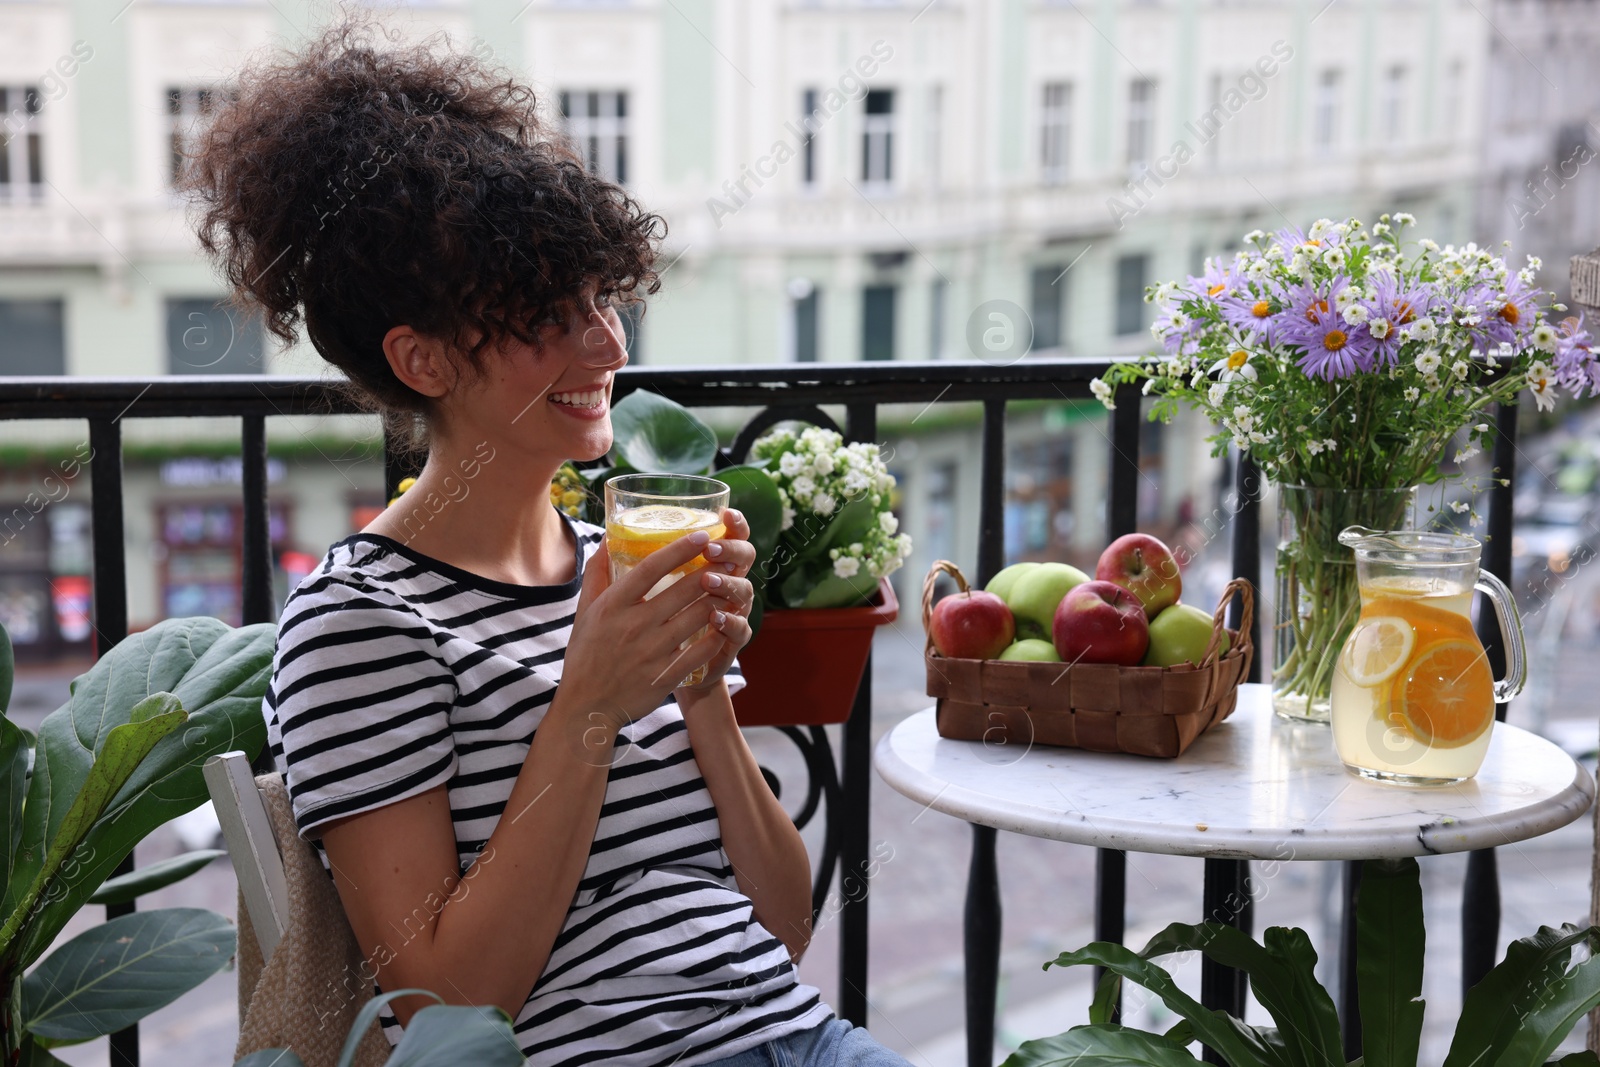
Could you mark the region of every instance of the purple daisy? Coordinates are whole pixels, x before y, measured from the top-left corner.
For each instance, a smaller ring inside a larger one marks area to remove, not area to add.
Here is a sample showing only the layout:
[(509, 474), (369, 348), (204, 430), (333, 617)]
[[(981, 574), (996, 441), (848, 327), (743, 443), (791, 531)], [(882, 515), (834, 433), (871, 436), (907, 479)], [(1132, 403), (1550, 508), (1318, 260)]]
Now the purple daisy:
[(1404, 328), (1419, 319), (1429, 315), (1437, 298), (1431, 285), (1422, 284), (1407, 288), (1391, 271), (1375, 271), (1372, 276), (1375, 298), (1364, 304), (1369, 313), (1368, 321), (1363, 325), (1375, 342), (1373, 353), (1378, 366), (1388, 366), (1397, 363)]
[(1591, 396), (1600, 393), (1600, 367), (1591, 348), (1591, 337), (1583, 327), (1582, 316), (1568, 317), (1559, 324), (1554, 360), (1556, 383), (1568, 387), (1576, 397), (1586, 388)]
[(1537, 318), (1542, 291), (1526, 284), (1516, 274), (1508, 276), (1503, 292), (1495, 293), (1491, 290), (1482, 295), (1485, 305), (1480, 309), (1484, 315), (1483, 332), (1492, 345), (1510, 344), (1514, 347), (1522, 347)]
[(1346, 277), (1341, 276), (1319, 286), (1309, 282), (1297, 287), (1284, 311), (1280, 339), (1283, 343), (1303, 348), (1304, 354), (1296, 363), (1308, 376), (1329, 380), (1349, 377), (1358, 371), (1371, 371), (1375, 366), (1374, 352), (1377, 343), (1365, 327), (1353, 327), (1344, 321), (1337, 307), (1337, 297), (1350, 284)]

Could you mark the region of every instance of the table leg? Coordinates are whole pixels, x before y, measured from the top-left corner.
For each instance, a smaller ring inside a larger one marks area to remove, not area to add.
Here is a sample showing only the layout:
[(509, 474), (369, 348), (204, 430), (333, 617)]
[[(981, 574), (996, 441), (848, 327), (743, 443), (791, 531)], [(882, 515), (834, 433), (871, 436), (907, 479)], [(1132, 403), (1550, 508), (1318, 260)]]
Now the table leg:
[(972, 823), (973, 838), (964, 919), (966, 1030), (969, 1067), (993, 1067), (995, 1021), (999, 973), (1001, 910), (996, 859), (996, 829)]
[(1356, 932), (1357, 912), (1357, 898), (1361, 881), (1362, 861), (1346, 861), (1344, 868), (1343, 899), (1339, 980), (1339, 1010), (1344, 1050), (1347, 1060), (1354, 1060), (1362, 1055), (1363, 1041), (1356, 970), (1357, 940)]
[(1497, 963), (1501, 906), (1496, 852), (1491, 848), (1469, 852), (1462, 907), (1462, 936), (1463, 940), (1462, 981), (1463, 995), (1480, 981)]
[[(1095, 940), (1122, 944), (1125, 936), (1126, 852), (1120, 850), (1096, 849), (1096, 887)], [(1113, 1003), (1111, 1022), (1120, 1023), (1120, 992)], [(1094, 973), (1096, 989), (1106, 973), (1103, 967), (1095, 967)]]
[[(1204, 861), (1204, 920), (1230, 925), (1250, 935), (1253, 925), (1253, 901), (1249, 886), (1249, 862), (1244, 860), (1208, 859)], [(1248, 987), (1246, 974), (1202, 957), (1202, 1004), (1207, 1008), (1224, 1010), (1238, 1019), (1244, 1019)], [(1204, 1050), (1204, 1061), (1213, 1064), (1226, 1063), (1219, 1054), (1207, 1046)]]

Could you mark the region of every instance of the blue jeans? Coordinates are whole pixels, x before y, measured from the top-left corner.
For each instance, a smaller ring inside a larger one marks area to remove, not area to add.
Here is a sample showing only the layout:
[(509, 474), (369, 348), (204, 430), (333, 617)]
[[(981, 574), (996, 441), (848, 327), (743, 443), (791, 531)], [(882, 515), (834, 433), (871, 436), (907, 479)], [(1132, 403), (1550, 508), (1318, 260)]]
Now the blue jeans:
[(814, 1028), (793, 1033), (706, 1065), (706, 1067), (910, 1067), (907, 1060), (876, 1042), (865, 1028), (858, 1028), (841, 1019), (834, 1018)]

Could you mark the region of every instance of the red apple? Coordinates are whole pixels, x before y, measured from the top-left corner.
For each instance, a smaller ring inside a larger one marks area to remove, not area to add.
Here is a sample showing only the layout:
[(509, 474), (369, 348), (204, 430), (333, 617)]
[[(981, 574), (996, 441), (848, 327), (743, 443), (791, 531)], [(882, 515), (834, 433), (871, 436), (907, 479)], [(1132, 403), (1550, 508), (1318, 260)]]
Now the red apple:
[(1149, 626), (1143, 606), (1137, 597), (1123, 587), (1107, 581), (1095, 580), (1077, 586), (1068, 592), (1058, 607), (1053, 622), (1054, 644), (1063, 661), (1136, 666), (1143, 660), (1149, 644)]
[(1148, 620), (1179, 600), (1182, 588), (1180, 569), (1172, 552), (1161, 540), (1145, 534), (1134, 533), (1120, 537), (1111, 543), (1098, 560), (1095, 573), (1096, 580), (1112, 582), (1133, 593), (1142, 603)]
[(999, 596), (983, 591), (970, 590), (946, 596), (935, 604), (929, 621), (929, 632), (935, 647), (941, 656), (953, 658), (996, 659), (1012, 642), (1015, 635), (1015, 622), (1010, 610)]

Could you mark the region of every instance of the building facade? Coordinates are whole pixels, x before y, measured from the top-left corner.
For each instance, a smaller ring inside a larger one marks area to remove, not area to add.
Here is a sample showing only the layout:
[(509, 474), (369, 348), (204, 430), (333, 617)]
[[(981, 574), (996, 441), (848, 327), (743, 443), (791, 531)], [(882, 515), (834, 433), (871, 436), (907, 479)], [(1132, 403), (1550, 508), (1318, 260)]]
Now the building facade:
[[(630, 326), (634, 359), (650, 365), (977, 358), (997, 364), (1044, 355), (1132, 355), (1148, 347), (1146, 285), (1195, 270), (1249, 230), (1406, 209), (1443, 242), (1481, 235), (1482, 106), (1494, 32), (1468, 0), (907, 0), (442, 0), (374, 10), (388, 29), (413, 41), (436, 33), (531, 82), (590, 163), (667, 219), (662, 288)], [(326, 373), (307, 345), (280, 348), (227, 308), (172, 186), (187, 145), (251, 55), (313, 33), (326, 9), (295, 0), (0, 0), (0, 88), (6, 143), (0, 154), (0, 374)], [(149, 572), (129, 581), (135, 625), (192, 609), (222, 613), (236, 468), (226, 465), (229, 420), (139, 420), (129, 418), (129, 514), (149, 532)], [(376, 420), (271, 420), (277, 547), (299, 567), (380, 506)], [(1018, 527), (1007, 554), (1035, 558), (1097, 548), (1106, 463), (1103, 422), (1065, 404), (1017, 413), (1012, 491)], [(938, 556), (976, 558), (976, 428), (951, 423), (923, 432), (912, 409), (888, 413), (906, 527), (920, 543), (909, 576)], [(0, 547), (0, 613), (14, 621), (25, 585), (54, 649), (66, 647), (84, 568), (83, 525), (61, 519), (61, 544), (36, 531), (13, 565)], [(1195, 419), (1149, 434), (1152, 474), (1141, 515), (1157, 528), (1215, 504), (1216, 480)], [(2, 517), (84, 438), (81, 425), (0, 427), (12, 455), (0, 484)]]

